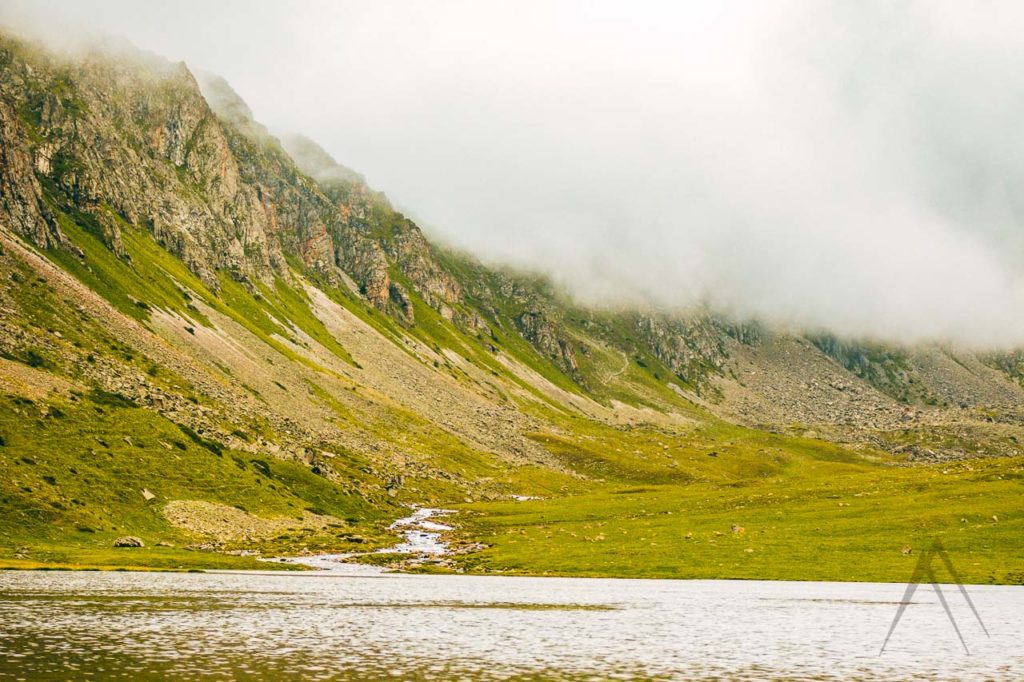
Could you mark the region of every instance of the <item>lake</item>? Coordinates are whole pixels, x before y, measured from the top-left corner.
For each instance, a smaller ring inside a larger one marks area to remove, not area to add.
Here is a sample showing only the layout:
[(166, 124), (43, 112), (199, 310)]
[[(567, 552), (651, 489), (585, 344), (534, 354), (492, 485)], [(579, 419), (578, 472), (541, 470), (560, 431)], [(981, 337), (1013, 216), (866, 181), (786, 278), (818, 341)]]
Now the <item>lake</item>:
[(251, 679), (255, 678), (465, 680), (542, 679), (907, 679), (1024, 679), (1024, 587), (970, 586), (968, 592), (991, 636), (986, 635), (954, 585), (943, 590), (971, 654), (966, 654), (933, 589), (920, 587), (883, 654), (879, 652), (906, 586), (895, 584), (577, 579), (368, 574), (356, 572), (250, 573), (0, 572), (0, 679), (135, 679), (158, 678)]

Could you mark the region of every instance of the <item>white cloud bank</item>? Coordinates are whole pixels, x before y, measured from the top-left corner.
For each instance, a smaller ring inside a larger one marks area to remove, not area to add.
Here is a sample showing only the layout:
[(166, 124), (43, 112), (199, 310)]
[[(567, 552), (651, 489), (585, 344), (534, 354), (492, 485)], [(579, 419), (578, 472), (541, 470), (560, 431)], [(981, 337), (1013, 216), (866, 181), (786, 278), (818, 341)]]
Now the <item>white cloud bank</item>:
[(704, 302), (732, 313), (790, 325), (907, 341), (946, 339), (979, 345), (1024, 344), (1024, 42), (1024, 5), (1012, 2), (841, 3), (807, 2), (604, 3), (596, 2), (200, 2), (7, 2), (0, 16), (48, 16), (126, 36), (140, 46), (224, 75), (267, 125), (308, 134), (417, 218), (428, 231), (490, 260), (540, 269), (590, 302), (645, 303), (673, 309)]

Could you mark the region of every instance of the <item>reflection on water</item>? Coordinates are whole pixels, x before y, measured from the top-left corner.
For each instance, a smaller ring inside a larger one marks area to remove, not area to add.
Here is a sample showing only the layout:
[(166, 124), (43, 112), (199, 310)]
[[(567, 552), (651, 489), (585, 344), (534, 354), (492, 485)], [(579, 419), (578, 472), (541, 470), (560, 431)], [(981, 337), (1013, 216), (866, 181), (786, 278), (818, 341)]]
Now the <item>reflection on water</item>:
[(248, 678), (469, 680), (526, 679), (686, 679), (714, 677), (732, 679), (1019, 679), (1023, 678), (1024, 587), (970, 587), (970, 594), (992, 636), (987, 639), (954, 588), (946, 594), (972, 654), (966, 656), (934, 592), (919, 590), (883, 655), (877, 654), (903, 591), (903, 585), (476, 577), (451, 576), (243, 573), (169, 574), (163, 573), (0, 572), (0, 679), (43, 679)]

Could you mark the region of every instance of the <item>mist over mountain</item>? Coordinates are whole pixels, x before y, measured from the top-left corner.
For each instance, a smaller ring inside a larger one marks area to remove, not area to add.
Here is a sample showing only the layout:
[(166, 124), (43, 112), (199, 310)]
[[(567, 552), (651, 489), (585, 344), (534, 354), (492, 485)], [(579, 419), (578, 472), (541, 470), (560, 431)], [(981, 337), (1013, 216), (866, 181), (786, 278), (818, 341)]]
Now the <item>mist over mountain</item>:
[(140, 46), (224, 77), (271, 129), (301, 132), (361, 174), (438, 237), (490, 261), (541, 270), (585, 303), (652, 306), (675, 312), (698, 304), (783, 326), (903, 342), (950, 340), (974, 346), (1012, 346), (1024, 340), (1024, 233), (1017, 187), (1024, 173), (1018, 122), (1024, 87), (1017, 76), (1024, 62), (1016, 33), (1024, 10), (1014, 3), (790, 3), (706, 5), (583, 3), (482, 5), (478, 3), (216, 3), (180, 2), (171, 7), (123, 2), (46, 2), (6, 2), (0, 17), (9, 23), (35, 26), (59, 44), (70, 39), (49, 17), (125, 37)]
[(0, 40), (0, 568), (262, 568), (299, 564), (346, 571), (365, 561), (376, 570), (630, 577), (902, 581), (932, 538), (942, 538), (969, 583), (1023, 583), (1024, 350), (981, 348), (1017, 342), (1020, 265), (1014, 201), (1013, 98), (998, 36), (979, 34), (983, 21), (909, 6), (878, 12), (781, 4), (768, 16), (757, 6), (625, 13), (599, 5), (480, 10), (475, 6), (303, 6), (294, 11), (253, 4), (151, 6), (6, 3)]

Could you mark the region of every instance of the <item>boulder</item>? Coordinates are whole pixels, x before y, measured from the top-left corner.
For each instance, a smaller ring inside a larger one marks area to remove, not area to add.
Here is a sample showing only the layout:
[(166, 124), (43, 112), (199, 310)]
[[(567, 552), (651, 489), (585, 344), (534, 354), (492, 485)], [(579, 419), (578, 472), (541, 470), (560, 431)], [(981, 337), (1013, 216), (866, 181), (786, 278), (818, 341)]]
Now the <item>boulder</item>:
[(144, 543), (140, 538), (133, 536), (123, 536), (114, 540), (113, 545), (115, 547), (144, 547)]

